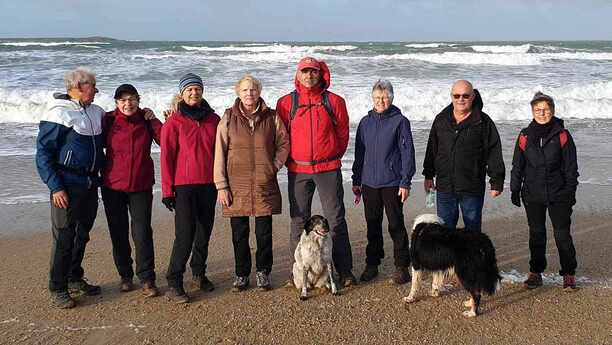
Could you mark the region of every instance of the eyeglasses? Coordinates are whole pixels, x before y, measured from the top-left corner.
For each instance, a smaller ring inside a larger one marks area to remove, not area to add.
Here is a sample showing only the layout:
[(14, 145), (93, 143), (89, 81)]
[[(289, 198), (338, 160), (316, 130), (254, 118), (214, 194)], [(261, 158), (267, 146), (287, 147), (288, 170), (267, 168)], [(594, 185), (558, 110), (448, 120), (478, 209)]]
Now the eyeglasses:
[(470, 94), (453, 94), (452, 97), (457, 100), (461, 98), (466, 100), (471, 98), (473, 96)]
[(533, 110), (532, 108), (533, 113), (540, 114), (544, 114), (548, 115), (552, 113), (551, 109), (534, 108)]

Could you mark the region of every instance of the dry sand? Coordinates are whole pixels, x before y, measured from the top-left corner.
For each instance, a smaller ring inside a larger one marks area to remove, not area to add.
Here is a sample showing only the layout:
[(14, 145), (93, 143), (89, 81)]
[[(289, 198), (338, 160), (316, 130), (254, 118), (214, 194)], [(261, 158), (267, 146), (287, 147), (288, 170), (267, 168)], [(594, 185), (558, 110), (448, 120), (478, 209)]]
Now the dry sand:
[[(282, 287), (290, 269), (287, 248), (288, 215), (276, 216), (274, 222), (274, 247), (273, 290), (266, 292), (251, 290), (241, 293), (230, 292), (233, 269), (233, 255), (228, 220), (217, 218), (210, 249), (209, 276), (218, 288), (212, 293), (199, 292), (189, 285), (194, 301), (187, 305), (173, 305), (164, 297), (144, 300), (138, 290), (127, 293), (118, 293), (118, 277), (112, 261), (111, 248), (104, 217), (98, 217), (84, 262), (87, 277), (103, 287), (102, 296), (78, 297), (78, 307), (71, 310), (58, 310), (50, 307), (46, 288), (51, 236), (49, 232), (0, 237), (1, 264), (0, 344), (337, 344), (612, 344), (612, 268), (609, 251), (612, 247), (612, 217), (609, 213), (582, 211), (575, 212), (573, 234), (578, 253), (579, 267), (578, 276), (589, 278), (576, 293), (564, 293), (556, 282), (550, 282), (541, 288), (530, 291), (506, 281), (497, 296), (485, 298), (481, 317), (470, 319), (463, 317), (461, 304), (467, 294), (458, 288), (438, 298), (427, 297), (424, 289), (419, 303), (406, 307), (399, 301), (408, 293), (409, 285), (393, 286), (388, 279), (393, 270), (391, 241), (385, 233), (386, 254), (381, 274), (375, 281), (347, 289), (339, 296), (319, 294), (304, 303), (298, 300), (296, 291)], [(496, 245), (500, 270), (507, 272), (514, 270), (524, 273), (528, 271), (527, 229), (524, 214), (517, 209), (486, 218), (484, 228)], [(165, 290), (164, 275), (173, 238), (173, 221), (170, 213), (156, 206), (154, 222), (158, 283)], [(347, 217), (353, 249), (356, 276), (363, 270), (366, 240), (362, 209), (351, 207), (347, 195)], [(417, 192), (406, 207), (407, 223), (424, 210), (413, 205), (421, 204), (422, 194)], [(548, 274), (554, 275), (558, 268), (557, 253), (550, 233)], [(49, 213), (46, 205), (38, 205), (43, 217)]]

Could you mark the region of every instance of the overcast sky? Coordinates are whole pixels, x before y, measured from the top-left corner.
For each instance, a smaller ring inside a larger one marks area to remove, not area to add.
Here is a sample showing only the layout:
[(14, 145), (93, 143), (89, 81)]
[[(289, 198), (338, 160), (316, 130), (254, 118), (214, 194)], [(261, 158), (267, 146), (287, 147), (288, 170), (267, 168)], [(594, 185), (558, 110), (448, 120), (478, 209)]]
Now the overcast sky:
[(370, 0), (315, 0), (303, 1), (281, 0), (174, 0), (0, 0), (0, 38), (29, 37), (69, 37), (104, 36), (122, 39), (149, 40), (204, 40), (275, 41), (409, 41), (472, 40), (612, 40), (612, 0), (479, 0)]

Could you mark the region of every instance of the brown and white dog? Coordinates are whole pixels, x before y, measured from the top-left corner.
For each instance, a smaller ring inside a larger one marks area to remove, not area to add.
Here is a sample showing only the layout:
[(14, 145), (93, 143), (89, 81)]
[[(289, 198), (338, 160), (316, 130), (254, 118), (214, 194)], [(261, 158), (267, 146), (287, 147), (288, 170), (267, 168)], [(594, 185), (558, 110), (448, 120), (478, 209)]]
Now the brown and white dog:
[(412, 283), (409, 295), (403, 298), (404, 303), (412, 303), (416, 301), (416, 296), (422, 277), (423, 272), (433, 272), (432, 296), (438, 296), (445, 276), (454, 274), (462, 285), (470, 294), (470, 299), (463, 304), (471, 309), (462, 313), (468, 317), (474, 317), (478, 315), (482, 292), (492, 295), (496, 291), (501, 280), (497, 265), (494, 246), (488, 236), (484, 233), (445, 228), (442, 219), (432, 214), (425, 214), (417, 217), (414, 222), (411, 239)]
[(338, 291), (333, 276), (333, 269), (332, 250), (333, 246), (328, 221), (323, 217), (319, 215), (314, 215), (306, 222), (304, 231), (294, 253), (295, 261), (292, 272), (295, 287), (300, 291), (300, 299), (305, 301), (308, 297), (308, 290), (314, 288), (327, 288), (332, 294), (337, 295)]

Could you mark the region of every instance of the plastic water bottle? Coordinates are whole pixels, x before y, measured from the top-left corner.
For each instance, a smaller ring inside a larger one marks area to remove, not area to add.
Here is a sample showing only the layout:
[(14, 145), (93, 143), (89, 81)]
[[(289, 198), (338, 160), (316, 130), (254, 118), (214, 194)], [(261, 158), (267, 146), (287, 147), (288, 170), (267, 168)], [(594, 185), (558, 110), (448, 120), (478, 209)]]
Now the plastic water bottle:
[(429, 190), (426, 195), (426, 208), (434, 208), (435, 206), (436, 195), (436, 191), (434, 190)]

